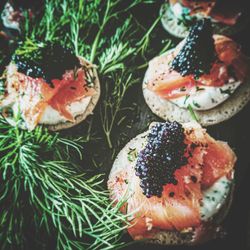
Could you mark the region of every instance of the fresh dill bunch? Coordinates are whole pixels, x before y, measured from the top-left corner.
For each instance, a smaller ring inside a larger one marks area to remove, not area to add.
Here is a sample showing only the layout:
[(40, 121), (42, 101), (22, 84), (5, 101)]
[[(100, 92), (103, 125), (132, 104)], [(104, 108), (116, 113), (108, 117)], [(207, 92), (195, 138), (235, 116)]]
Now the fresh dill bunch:
[[(39, 240), (39, 231), (43, 230), (54, 239), (54, 244), (56, 249), (110, 249), (121, 245), (120, 239), (121, 233), (126, 225), (126, 216), (120, 213), (119, 209), (122, 204), (110, 204), (108, 192), (101, 187), (103, 180), (102, 176), (98, 175), (91, 177), (81, 173), (80, 169), (75, 166), (71, 163), (65, 160), (65, 153), (60, 150), (76, 149), (81, 158), (82, 147), (78, 139), (74, 141), (65, 138), (61, 138), (59, 133), (52, 134), (41, 127), (37, 127), (33, 132), (25, 131), (10, 125), (1, 116), (0, 121), (0, 179), (1, 183), (0, 192), (0, 205), (1, 209), (0, 218), (0, 241), (1, 249), (14, 248), (23, 249), (27, 248), (28, 242), (28, 236), (31, 227), (40, 228), (36, 236)], [(27, 212), (32, 214), (32, 220), (27, 216)]]
[(124, 69), (125, 67), (125, 61), (135, 52), (135, 48), (133, 47), (129, 41), (132, 36), (133, 32), (132, 27), (133, 27), (132, 22), (132, 18), (130, 17), (125, 20), (124, 24), (116, 29), (115, 33), (110, 39), (108, 43), (105, 47), (106, 48), (99, 57), (98, 60), (99, 70), (101, 74), (105, 75), (112, 72), (117, 70)]
[[(124, 108), (122, 108), (123, 101), (128, 89), (138, 82), (138, 78), (134, 78), (134, 74), (127, 70), (123, 70), (110, 73), (111, 79), (107, 78), (104, 80), (105, 88), (103, 104), (100, 108), (100, 113), (101, 121), (104, 133), (108, 143), (109, 148), (113, 148), (112, 137), (112, 132), (116, 124), (118, 115)], [(112, 93), (112, 95), (109, 94)]]
[[(103, 101), (100, 113), (102, 126), (109, 148), (113, 148), (112, 137), (112, 131), (118, 126), (118, 117), (122, 110), (126, 110), (130, 107), (124, 107), (123, 104), (126, 94), (133, 85), (140, 82), (140, 78), (138, 78), (138, 71), (142, 69), (143, 71), (147, 63), (143, 63), (143, 67), (138, 67), (138, 55), (141, 55), (141, 61), (145, 62), (145, 49), (149, 46), (150, 36), (156, 26), (159, 22), (159, 17), (155, 20), (146, 33), (138, 42), (138, 34), (143, 33), (144, 29), (142, 29), (132, 17), (128, 17), (125, 21), (123, 25), (117, 27), (114, 35), (110, 38), (108, 43), (105, 43), (105, 49), (99, 56), (99, 70), (102, 76), (102, 82), (104, 86), (102, 90), (103, 94)], [(169, 47), (169, 43), (162, 49), (164, 50)]]

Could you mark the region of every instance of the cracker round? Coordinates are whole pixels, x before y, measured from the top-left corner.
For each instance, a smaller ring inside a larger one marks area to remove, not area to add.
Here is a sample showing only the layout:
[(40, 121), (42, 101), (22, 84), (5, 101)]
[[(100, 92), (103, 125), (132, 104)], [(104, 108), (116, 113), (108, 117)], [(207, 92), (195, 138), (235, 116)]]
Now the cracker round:
[[(160, 10), (161, 20), (162, 25), (165, 30), (173, 36), (177, 37), (178, 38), (184, 38), (188, 35), (189, 29), (190, 27), (187, 26), (180, 22), (176, 16), (175, 16), (170, 7), (170, 4), (171, 3), (167, 2), (162, 5)], [(233, 35), (239, 32), (245, 28), (248, 24), (249, 24), (250, 20), (246, 15), (242, 17), (241, 17), (238, 22), (234, 25), (232, 26), (212, 21), (212, 23), (213, 29), (215, 34), (219, 34), (228, 35), (228, 36)]]
[[(70, 128), (78, 124), (87, 118), (88, 115), (93, 114), (93, 111), (99, 99), (101, 90), (100, 89), (100, 83), (97, 72), (96, 67), (96, 66), (91, 63), (84, 58), (79, 56), (80, 64), (83, 66), (87, 68), (91, 68), (93, 73), (94, 84), (94, 88), (96, 92), (91, 98), (89, 103), (86, 108), (84, 108), (83, 112), (75, 117), (75, 121), (73, 122), (65, 121), (67, 122), (61, 122), (57, 124), (50, 125), (46, 124), (40, 124), (46, 127), (51, 131), (57, 131), (65, 129)], [(11, 117), (6, 117), (6, 119), (12, 126), (16, 126), (16, 121)], [(19, 124), (19, 128), (26, 129), (23, 123)]]
[(46, 125), (47, 128), (52, 131), (56, 131), (69, 128), (74, 126), (80, 123), (87, 118), (88, 115), (93, 114), (93, 111), (99, 99), (101, 91), (100, 86), (100, 82), (98, 76), (96, 66), (91, 63), (84, 58), (83, 57), (79, 57), (81, 65), (87, 67), (87, 68), (91, 67), (92, 68), (94, 77), (93, 76), (94, 82), (94, 89), (96, 90), (96, 94), (93, 96), (92, 96), (90, 101), (87, 107), (83, 112), (83, 113), (75, 117), (75, 122), (70, 122), (68, 121), (53, 125)]
[[(225, 101), (219, 105), (209, 110), (201, 111), (194, 111), (199, 123), (203, 126), (209, 126), (214, 125), (220, 123), (229, 119), (235, 115), (246, 106), (250, 99), (250, 77)], [(165, 120), (176, 121), (183, 123), (188, 122), (194, 120), (188, 109), (179, 107), (175, 104), (167, 100), (160, 97), (152, 91), (149, 90), (146, 85), (147, 79), (147, 71), (143, 81), (142, 88), (144, 97), (147, 104), (153, 113)]]
[[(230, 192), (225, 202), (216, 215), (209, 221), (202, 224), (200, 228), (191, 228), (188, 230), (180, 232), (175, 230), (171, 231), (160, 231), (155, 234), (153, 239), (147, 239), (146, 243), (162, 245), (195, 245), (200, 244), (219, 237), (218, 233), (218, 229), (226, 216), (227, 215), (231, 205), (233, 196), (234, 185), (232, 185)], [(109, 180), (112, 180), (119, 176), (119, 172), (123, 169), (128, 167), (124, 157), (126, 157), (131, 149), (139, 150), (139, 146), (137, 142), (141, 140), (147, 136), (148, 131), (147, 131), (138, 135), (134, 138), (129, 141), (125, 146), (118, 154), (114, 162), (109, 176)], [(109, 186), (109, 189), (112, 194), (112, 190)]]

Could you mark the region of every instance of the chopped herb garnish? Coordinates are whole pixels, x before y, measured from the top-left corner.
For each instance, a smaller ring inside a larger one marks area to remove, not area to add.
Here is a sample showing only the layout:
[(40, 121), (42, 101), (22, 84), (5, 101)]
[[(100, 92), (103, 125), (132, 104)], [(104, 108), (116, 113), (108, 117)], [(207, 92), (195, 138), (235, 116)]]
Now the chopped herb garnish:
[(226, 94), (230, 96), (232, 95), (234, 91), (230, 88), (226, 89), (224, 89), (220, 88), (220, 93), (222, 94)]
[(137, 159), (138, 153), (137, 149), (135, 148), (130, 148), (128, 154), (128, 160), (131, 162), (135, 161)]
[(1, 79), (0, 77), (0, 96), (5, 94), (5, 90), (6, 92), (5, 87), (5, 80), (7, 79)]
[(197, 92), (200, 91), (204, 90), (206, 88), (204, 88), (197, 86), (196, 85), (196, 90)]
[(199, 121), (191, 105), (189, 103), (188, 108), (188, 109), (193, 120), (197, 121), (198, 122)]
[(185, 98), (184, 103), (185, 105), (187, 101), (190, 96), (191, 95), (186, 95)]
[(193, 101), (193, 105), (198, 108), (202, 107), (197, 103), (198, 102)]
[(216, 103), (216, 100), (213, 98), (211, 98), (212, 103)]

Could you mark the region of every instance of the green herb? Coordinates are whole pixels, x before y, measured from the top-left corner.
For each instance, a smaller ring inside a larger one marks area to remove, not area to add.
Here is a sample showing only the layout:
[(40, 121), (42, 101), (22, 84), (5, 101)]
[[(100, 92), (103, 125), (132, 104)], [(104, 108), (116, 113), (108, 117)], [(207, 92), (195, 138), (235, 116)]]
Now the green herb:
[(211, 98), (212, 103), (216, 103), (216, 100), (213, 98)]
[(193, 101), (193, 105), (198, 108), (202, 107), (197, 103), (198, 102)]
[(4, 78), (0, 78), (0, 96), (3, 96), (4, 95), (6, 90), (5, 89), (5, 79)]
[(185, 105), (187, 101), (190, 96), (191, 95), (186, 95), (185, 98), (184, 103)]
[(128, 160), (131, 162), (135, 161), (136, 158), (137, 160), (138, 153), (136, 148), (130, 148), (128, 154)]
[[(64, 160), (66, 155), (65, 148), (75, 149), (82, 158), (80, 144), (76, 141), (61, 138), (58, 133), (52, 134), (40, 127), (31, 132), (21, 130), (17, 127), (11, 127), (2, 117), (0, 120), (0, 152), (1, 156), (0, 165), (0, 178), (1, 182), (0, 203), (1, 208), (0, 223), (0, 241), (2, 249), (12, 246), (18, 246), (19, 250), (25, 243), (25, 229), (37, 226), (47, 231), (48, 236), (51, 232), (56, 241), (57, 249), (107, 249), (120, 247), (119, 236), (126, 225), (126, 217), (119, 213), (119, 208), (122, 204), (122, 202), (114, 206), (110, 204), (108, 192), (100, 188), (103, 180), (101, 176), (97, 175), (90, 178), (83, 174), (71, 163)], [(27, 220), (26, 213), (28, 212), (33, 215), (34, 221)]]
[[(137, 82), (136, 78), (133, 81), (133, 77), (132, 73), (122, 71), (122, 75), (120, 75), (120, 72), (116, 72), (111, 74), (112, 78), (111, 78), (114, 83), (114, 87), (110, 86), (109, 81), (106, 82), (106, 89), (104, 90), (106, 95), (104, 100), (103, 107), (101, 107), (100, 113), (102, 126), (105, 133), (105, 134), (108, 144), (109, 147), (112, 148), (111, 133), (115, 124), (116, 119), (119, 112), (120, 112), (123, 99), (127, 91), (131, 86)], [(114, 95), (110, 96), (110, 92), (114, 93), (112, 94)]]
[(33, 53), (35, 52), (39, 52), (39, 49), (44, 47), (45, 45), (45, 44), (41, 42), (37, 42), (28, 38), (24, 41), (24, 42), (20, 44), (20, 45), (15, 52), (15, 54), (20, 56), (24, 56), (28, 57), (31, 53), (33, 57), (34, 56), (37, 56), (37, 58), (32, 57), (32, 58), (29, 59), (37, 60), (35, 59), (40, 59), (41, 54)]
[(137, 52), (143, 54), (141, 55), (145, 55), (146, 50), (148, 49), (150, 40), (150, 36), (152, 32), (160, 21), (161, 20), (161, 16), (159, 16), (153, 23), (146, 33), (142, 38), (137, 44), (137, 48), (138, 46)]
[[(127, 40), (128, 36), (130, 36), (132, 31), (131, 18), (128, 18), (122, 26), (117, 28), (115, 34), (111, 37), (110, 42), (107, 47), (99, 57), (100, 73), (105, 74), (103, 75), (113, 72), (111, 71), (122, 70), (125, 68), (124, 61), (130, 57), (135, 51), (136, 49), (130, 46), (129, 42)], [(122, 41), (125, 40), (124, 42)]]
[(188, 108), (188, 110), (193, 120), (196, 120), (194, 121), (199, 122), (198, 118), (195, 113), (191, 105), (189, 103)]
[(232, 90), (234, 89), (228, 88), (224, 90), (220, 88), (220, 93), (222, 94), (226, 94), (230, 96), (232, 95), (234, 91)]
[(206, 88), (204, 88), (197, 86), (196, 85), (196, 90), (197, 92), (200, 91), (204, 90)]

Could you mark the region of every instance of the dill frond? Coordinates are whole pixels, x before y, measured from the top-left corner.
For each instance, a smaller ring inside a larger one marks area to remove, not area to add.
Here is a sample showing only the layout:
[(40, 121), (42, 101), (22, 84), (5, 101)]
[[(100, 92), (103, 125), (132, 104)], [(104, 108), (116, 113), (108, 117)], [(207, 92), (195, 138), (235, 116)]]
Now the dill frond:
[[(1, 209), (0, 218), (0, 245), (4, 248), (16, 246), (25, 246), (27, 243), (26, 233), (27, 227), (33, 226), (42, 228), (46, 231), (48, 235), (52, 233), (56, 240), (56, 245), (57, 249), (83, 249), (107, 249), (120, 244), (119, 237), (126, 223), (126, 216), (120, 214), (118, 205), (113, 207), (110, 203), (108, 193), (102, 187), (103, 180), (102, 175), (97, 175), (90, 177), (82, 173), (69, 162), (59, 156), (64, 154), (57, 152), (62, 145), (68, 147), (77, 151), (81, 157), (82, 151), (79, 142), (79, 138), (75, 141), (69, 140), (61, 137), (58, 133), (52, 134), (42, 127), (38, 127), (32, 132), (24, 131), (16, 127), (11, 127), (2, 117), (0, 120), (0, 129), (1, 133), (0, 138), (0, 177), (1, 183), (0, 192), (0, 205)], [(27, 218), (26, 210), (30, 211), (34, 219), (31, 223)]]

